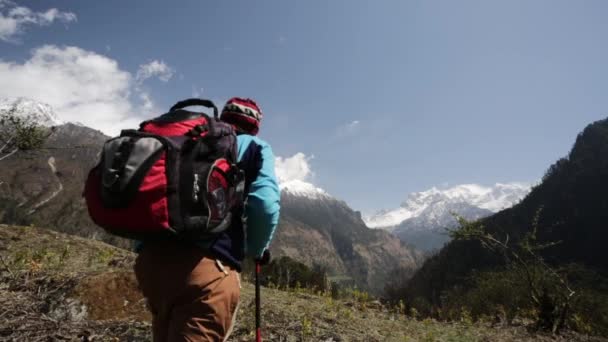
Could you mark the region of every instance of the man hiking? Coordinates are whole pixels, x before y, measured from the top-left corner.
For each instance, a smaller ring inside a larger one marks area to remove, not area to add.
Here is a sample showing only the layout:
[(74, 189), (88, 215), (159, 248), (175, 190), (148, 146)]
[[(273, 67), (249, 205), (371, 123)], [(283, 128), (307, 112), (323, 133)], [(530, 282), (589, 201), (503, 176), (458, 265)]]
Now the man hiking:
[[(246, 255), (259, 260), (269, 245), (278, 222), (280, 194), (274, 170), (274, 156), (270, 146), (257, 136), (262, 116), (259, 106), (252, 99), (232, 98), (225, 105), (220, 116), (221, 121), (232, 126), (237, 133), (238, 153), (238, 168), (244, 171), (244, 206), (231, 221), (230, 226), (210, 241), (203, 239), (182, 240), (164, 239), (144, 242), (136, 259), (135, 273), (141, 289), (148, 302), (153, 318), (153, 338), (155, 342), (168, 341), (225, 341), (230, 334), (234, 324), (240, 296), (240, 280), (241, 262)], [(193, 112), (173, 110), (164, 116), (188, 114)]]

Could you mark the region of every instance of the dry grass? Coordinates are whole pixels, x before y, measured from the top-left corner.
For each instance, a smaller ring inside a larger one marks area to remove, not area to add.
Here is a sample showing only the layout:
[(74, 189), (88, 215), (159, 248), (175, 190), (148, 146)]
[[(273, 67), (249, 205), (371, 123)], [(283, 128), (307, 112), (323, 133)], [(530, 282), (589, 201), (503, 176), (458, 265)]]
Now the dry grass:
[[(65, 235), (42, 229), (4, 226), (0, 226), (0, 341), (150, 341), (149, 315), (130, 269), (134, 258), (134, 254), (98, 242)], [(436, 322), (431, 320), (420, 321), (392, 313), (377, 303), (352, 300), (337, 301), (325, 296), (315, 295), (301, 291), (288, 292), (263, 288), (263, 334), (266, 341), (605, 341), (572, 333), (559, 337), (530, 333), (523, 327), (502, 327), (478, 324)], [(232, 341), (254, 341), (254, 328), (253, 285), (244, 283), (238, 321)]]

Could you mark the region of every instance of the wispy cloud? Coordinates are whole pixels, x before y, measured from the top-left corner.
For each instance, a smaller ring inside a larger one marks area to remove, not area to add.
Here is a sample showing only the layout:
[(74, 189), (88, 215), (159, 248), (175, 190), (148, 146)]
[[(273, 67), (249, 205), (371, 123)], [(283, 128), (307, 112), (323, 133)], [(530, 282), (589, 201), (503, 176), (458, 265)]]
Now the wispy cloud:
[(141, 83), (150, 78), (155, 77), (164, 82), (168, 82), (173, 76), (176, 71), (168, 65), (163, 61), (153, 60), (145, 64), (140, 65), (136, 75), (136, 82)]
[(16, 38), (24, 32), (27, 26), (47, 26), (57, 22), (69, 23), (77, 20), (76, 14), (69, 12), (64, 12), (54, 8), (49, 9), (43, 12), (36, 12), (24, 6), (19, 6), (14, 2), (7, 0), (0, 0), (0, 40), (7, 42), (16, 43), (20, 41)]
[(199, 98), (203, 96), (204, 92), (204, 88), (202, 87), (198, 87), (194, 85), (192, 85), (192, 97), (194, 97)]
[(334, 138), (339, 139), (350, 137), (355, 135), (359, 133), (360, 131), (361, 126), (361, 122), (358, 120), (354, 120), (350, 122), (337, 127), (335, 133)]
[(167, 82), (175, 75), (175, 70), (163, 61), (161, 60), (151, 60), (150, 62), (140, 65), (135, 76), (135, 82), (134, 89), (139, 97), (141, 106), (148, 112), (158, 111), (155, 104), (143, 85), (145, 81), (152, 78), (156, 78), (163, 82)]

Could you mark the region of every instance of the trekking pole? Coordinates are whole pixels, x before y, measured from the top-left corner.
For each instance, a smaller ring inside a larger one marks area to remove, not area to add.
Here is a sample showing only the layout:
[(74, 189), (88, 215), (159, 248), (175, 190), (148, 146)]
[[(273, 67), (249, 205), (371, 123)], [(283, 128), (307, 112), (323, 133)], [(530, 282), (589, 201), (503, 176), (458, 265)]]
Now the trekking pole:
[(267, 248), (263, 253), (261, 258), (255, 260), (255, 300), (256, 332), (256, 342), (262, 342), (261, 331), (261, 305), (260, 284), (260, 280), (261, 266), (266, 265), (270, 263), (270, 253)]
[(261, 261), (256, 259), (255, 266), (255, 301), (256, 335), (256, 342), (262, 342), (261, 331), (261, 311), (260, 288), (260, 283)]

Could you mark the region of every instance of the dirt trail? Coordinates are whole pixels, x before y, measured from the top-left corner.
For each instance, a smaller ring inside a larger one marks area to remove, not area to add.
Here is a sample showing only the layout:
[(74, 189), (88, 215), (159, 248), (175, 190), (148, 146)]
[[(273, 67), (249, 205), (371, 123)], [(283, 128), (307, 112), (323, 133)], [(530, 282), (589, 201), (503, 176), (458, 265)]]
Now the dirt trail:
[(51, 156), (48, 160), (48, 164), (58, 184), (58, 189), (53, 192), (50, 196), (32, 207), (32, 209), (28, 212), (28, 216), (29, 215), (33, 214), (36, 210), (50, 201), (55, 198), (58, 194), (62, 192), (64, 188), (62, 183), (57, 174), (57, 169), (55, 163), (55, 158)]

